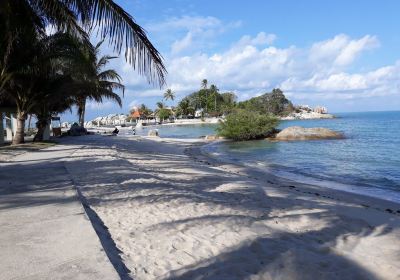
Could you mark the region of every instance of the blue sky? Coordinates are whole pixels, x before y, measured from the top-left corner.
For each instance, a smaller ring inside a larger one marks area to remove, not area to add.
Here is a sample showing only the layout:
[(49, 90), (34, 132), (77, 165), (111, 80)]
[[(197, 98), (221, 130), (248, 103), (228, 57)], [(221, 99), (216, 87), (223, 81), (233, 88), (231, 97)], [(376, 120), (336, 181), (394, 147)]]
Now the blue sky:
[[(168, 72), (166, 88), (160, 90), (151, 86), (121, 59), (116, 60), (109, 66), (117, 69), (121, 74), (127, 88), (122, 109), (110, 102), (99, 104), (89, 103), (87, 110), (87, 120), (110, 113), (127, 113), (131, 107), (143, 103), (151, 107), (161, 100), (163, 93), (168, 86), (177, 93), (176, 101), (197, 89), (203, 77), (217, 85), (221, 91), (234, 91), (241, 100), (264, 93), (278, 86), (295, 104), (326, 105), (331, 112), (385, 110), (400, 110), (400, 16), (400, 1), (348, 1), (286, 0), (274, 1), (256, 0), (246, 1), (172, 0), (168, 1), (118, 0), (119, 4), (135, 18), (138, 23), (146, 29), (151, 40), (164, 57)], [(67, 114), (66, 118), (73, 120), (75, 116)], [(104, 53), (109, 53), (110, 49), (104, 47)]]

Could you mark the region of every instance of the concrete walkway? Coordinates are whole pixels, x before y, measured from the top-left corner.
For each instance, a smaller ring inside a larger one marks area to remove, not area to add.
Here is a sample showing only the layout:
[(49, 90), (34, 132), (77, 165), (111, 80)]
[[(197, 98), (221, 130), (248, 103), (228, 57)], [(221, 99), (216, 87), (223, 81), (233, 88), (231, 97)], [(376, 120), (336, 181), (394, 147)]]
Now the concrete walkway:
[(0, 279), (116, 279), (120, 278), (104, 251), (100, 241), (79, 200), (74, 186), (63, 163), (79, 146), (66, 144), (58, 145), (45, 149), (16, 156), (7, 162), (0, 162), (0, 250), (1, 254), (0, 263)]

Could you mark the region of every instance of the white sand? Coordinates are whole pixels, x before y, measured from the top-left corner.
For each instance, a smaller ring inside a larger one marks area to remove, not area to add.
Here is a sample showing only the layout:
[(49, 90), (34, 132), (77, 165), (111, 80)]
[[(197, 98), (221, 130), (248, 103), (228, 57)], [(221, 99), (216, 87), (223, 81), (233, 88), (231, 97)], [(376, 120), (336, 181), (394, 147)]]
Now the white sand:
[(387, 207), (395, 212), (400, 209), (399, 205), (332, 190), (280, 181), (274, 177), (257, 174), (240, 167), (210, 164), (202, 156), (189, 156), (184, 150), (196, 144), (154, 141), (141, 138), (130, 139), (117, 137), (88, 136), (79, 138), (88, 144), (73, 154), (66, 165), (68, 170), (95, 211), (106, 225), (121, 253), (125, 265), (129, 268), (134, 279), (400, 279), (400, 214), (384, 212)]

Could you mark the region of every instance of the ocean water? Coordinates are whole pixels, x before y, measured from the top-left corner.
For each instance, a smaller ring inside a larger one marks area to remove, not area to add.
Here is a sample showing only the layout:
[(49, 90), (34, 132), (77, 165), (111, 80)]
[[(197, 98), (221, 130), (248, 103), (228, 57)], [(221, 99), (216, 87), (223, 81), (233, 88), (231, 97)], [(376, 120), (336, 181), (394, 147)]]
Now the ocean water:
[[(324, 127), (345, 133), (346, 139), (281, 142), (271, 142), (263, 140), (240, 142), (227, 142), (208, 145), (204, 147), (204, 151), (221, 160), (243, 164), (269, 172), (281, 177), (289, 178), (294, 180), (378, 197), (393, 201), (400, 202), (400, 112), (367, 112), (363, 113), (347, 113), (335, 114), (337, 119), (284, 121), (280, 124), (280, 128), (297, 125), (305, 127)], [(195, 138), (209, 134), (214, 134), (215, 125), (193, 125), (189, 126), (165, 126), (159, 128), (160, 137)]]
[(167, 138), (184, 138), (182, 139), (199, 138), (208, 135), (215, 134), (215, 130), (216, 124), (198, 124), (194, 125), (160, 125), (140, 128), (136, 129), (136, 135), (147, 135), (149, 130), (157, 129), (159, 133), (160, 137)]

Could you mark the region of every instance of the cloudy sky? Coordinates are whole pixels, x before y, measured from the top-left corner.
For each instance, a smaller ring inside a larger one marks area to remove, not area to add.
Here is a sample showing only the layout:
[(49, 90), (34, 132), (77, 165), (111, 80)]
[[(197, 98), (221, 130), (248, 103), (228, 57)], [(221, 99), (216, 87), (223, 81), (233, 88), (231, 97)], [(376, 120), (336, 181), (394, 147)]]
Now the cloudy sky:
[[(400, 16), (400, 1), (356, 0), (352, 1), (288, 0), (273, 1), (257, 0), (244, 1), (212, 0), (117, 0), (119, 4), (128, 11), (147, 32), (150, 39), (162, 54), (168, 71), (167, 86), (163, 89), (154, 88), (141, 77), (121, 58), (114, 61), (111, 66), (119, 71), (127, 88), (121, 109), (110, 101), (99, 104), (89, 103), (87, 110), (87, 119), (110, 113), (127, 113), (130, 107), (143, 103), (151, 107), (161, 100), (166, 87), (176, 92), (177, 101), (200, 87), (201, 80), (205, 78), (219, 87), (221, 91), (234, 91), (241, 100), (264, 93), (278, 86), (295, 104), (324, 105), (332, 112), (384, 110), (400, 110)], [(111, 50), (105, 46), (103, 52), (108, 54)]]

